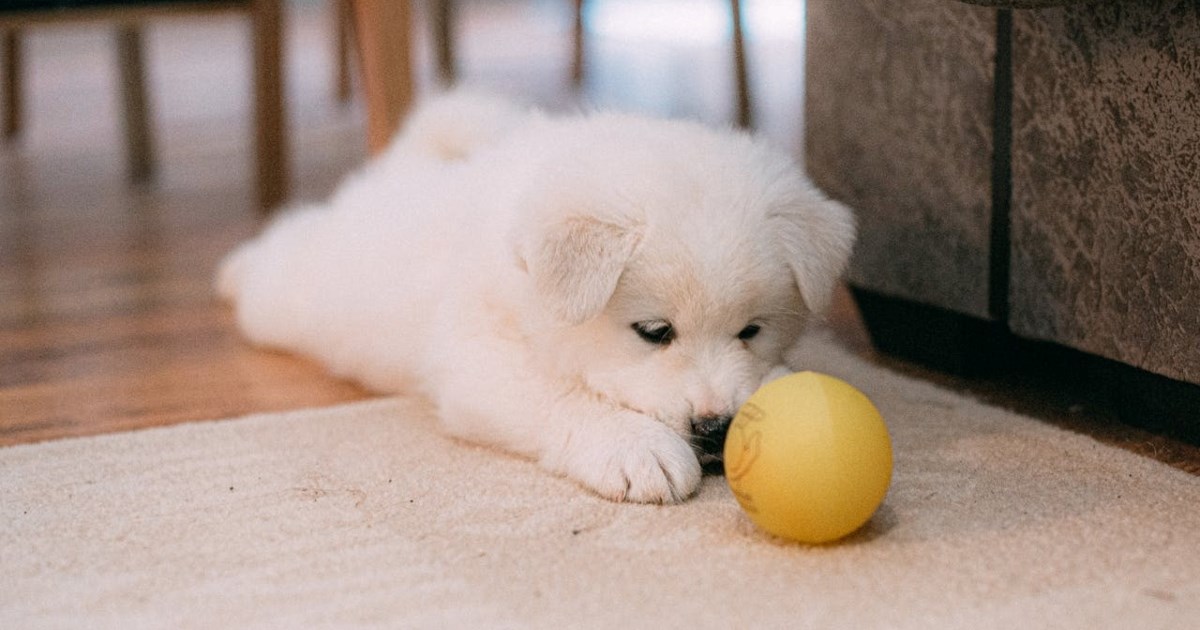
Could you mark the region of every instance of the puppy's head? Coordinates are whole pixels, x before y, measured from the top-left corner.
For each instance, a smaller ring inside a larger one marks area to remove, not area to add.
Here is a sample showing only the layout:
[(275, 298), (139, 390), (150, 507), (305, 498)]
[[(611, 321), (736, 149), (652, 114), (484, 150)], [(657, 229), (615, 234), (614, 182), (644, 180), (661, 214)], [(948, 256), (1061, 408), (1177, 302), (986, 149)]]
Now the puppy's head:
[(794, 344), (811, 315), (825, 308), (849, 255), (855, 232), (851, 213), (814, 190), (790, 159), (742, 135), (711, 131), (694, 124), (604, 116), (558, 131), (562, 155), (549, 162), (545, 177), (528, 199), (531, 221), (521, 229), (517, 257), (529, 273), (545, 317), (533, 335), (546, 369), (614, 404), (652, 416), (692, 441), (703, 458), (719, 455), (727, 425), (734, 412), (767, 377), (782, 373), (785, 352)]

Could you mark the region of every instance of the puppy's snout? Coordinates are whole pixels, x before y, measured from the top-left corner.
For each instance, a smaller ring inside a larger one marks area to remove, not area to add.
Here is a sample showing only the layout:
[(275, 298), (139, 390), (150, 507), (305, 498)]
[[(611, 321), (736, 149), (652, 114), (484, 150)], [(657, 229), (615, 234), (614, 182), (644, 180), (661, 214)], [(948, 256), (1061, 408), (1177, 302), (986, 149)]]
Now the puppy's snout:
[(732, 417), (727, 415), (709, 415), (692, 419), (691, 424), (694, 445), (698, 452), (700, 462), (706, 472), (717, 474), (723, 473), (722, 454), (726, 437)]

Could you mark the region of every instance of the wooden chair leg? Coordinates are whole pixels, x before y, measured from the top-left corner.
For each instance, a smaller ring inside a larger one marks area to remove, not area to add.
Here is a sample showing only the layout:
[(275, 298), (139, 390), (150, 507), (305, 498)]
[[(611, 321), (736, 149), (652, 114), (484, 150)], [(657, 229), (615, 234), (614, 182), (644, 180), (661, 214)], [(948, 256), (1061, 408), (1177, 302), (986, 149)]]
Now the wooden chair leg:
[(22, 109), (23, 104), (22, 49), (20, 35), (16, 29), (3, 31), (3, 69), (4, 94), (3, 135), (6, 139), (14, 138), (21, 132), (23, 114)]
[(336, 47), (335, 52), (335, 59), (336, 73), (335, 80), (337, 100), (342, 103), (348, 103), (352, 96), (352, 84), (350, 64), (350, 58), (353, 39), (353, 15), (351, 9), (351, 0), (334, 0), (334, 27)]
[(258, 200), (261, 211), (269, 211), (281, 203), (287, 197), (289, 173), (284, 101), (284, 68), (282, 62), (283, 34), (283, 14), (280, 0), (253, 0), (251, 18), (253, 25), (253, 50), (255, 117), (255, 144)]
[(584, 75), (585, 29), (583, 14), (584, 8), (584, 0), (573, 0), (574, 10), (572, 30), (572, 57), (570, 75), (572, 84), (578, 87), (582, 84)]
[(130, 179), (140, 182), (149, 179), (154, 173), (153, 140), (150, 122), (151, 116), (146, 87), (142, 33), (138, 25), (120, 25), (117, 32), (118, 59), (124, 114), (124, 123)]
[(753, 126), (753, 113), (751, 104), (749, 82), (744, 37), (744, 26), (742, 16), (740, 0), (730, 0), (730, 7), (733, 26), (733, 57), (736, 88), (737, 123), (740, 127), (748, 129)]
[(355, 24), (367, 111), (368, 147), (372, 153), (378, 153), (386, 147), (411, 105), (414, 95), (411, 42), (412, 30), (410, 2), (393, 0), (354, 0)]
[(447, 86), (454, 84), (457, 74), (455, 40), (454, 36), (456, 15), (454, 0), (433, 0), (433, 22), (436, 59), (439, 77), (442, 83)]

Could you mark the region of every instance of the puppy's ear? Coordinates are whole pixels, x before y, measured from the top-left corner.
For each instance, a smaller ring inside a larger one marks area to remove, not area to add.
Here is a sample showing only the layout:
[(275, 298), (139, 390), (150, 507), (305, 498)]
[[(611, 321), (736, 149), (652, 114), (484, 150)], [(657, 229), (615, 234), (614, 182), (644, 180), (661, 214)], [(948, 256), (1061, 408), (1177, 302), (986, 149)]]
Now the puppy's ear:
[(521, 257), (527, 269), (535, 281), (539, 294), (546, 298), (558, 315), (572, 324), (581, 323), (599, 314), (611, 297), (622, 273), (640, 241), (641, 233), (637, 227), (621, 225), (589, 216), (574, 216), (549, 224), (529, 245)]
[(811, 312), (818, 313), (824, 311), (829, 305), (834, 287), (847, 266), (856, 234), (854, 217), (849, 209), (840, 203), (829, 199), (811, 187), (802, 198), (772, 212), (769, 217), (776, 223), (776, 228), (786, 259), (792, 270), (802, 298)]

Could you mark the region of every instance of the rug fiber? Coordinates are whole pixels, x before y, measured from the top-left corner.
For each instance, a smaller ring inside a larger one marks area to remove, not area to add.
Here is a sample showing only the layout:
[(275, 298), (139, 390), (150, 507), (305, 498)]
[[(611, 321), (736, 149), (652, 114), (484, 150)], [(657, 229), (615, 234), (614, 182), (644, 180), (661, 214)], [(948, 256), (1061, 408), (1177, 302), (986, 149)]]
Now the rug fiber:
[(895, 450), (894, 481), (882, 508), (865, 528), (839, 544), (811, 547), (771, 539), (747, 521), (720, 477), (707, 477), (698, 495), (678, 507), (611, 504), (518, 458), (440, 437), (425, 406), (399, 397), (349, 405), (0, 449), (0, 628), (170, 627), (667, 628), (1188, 628), (1200, 618), (1200, 480), (1181, 471), (878, 368), (845, 352), (821, 334), (808, 340), (814, 368), (844, 378), (869, 394), (887, 419)]

